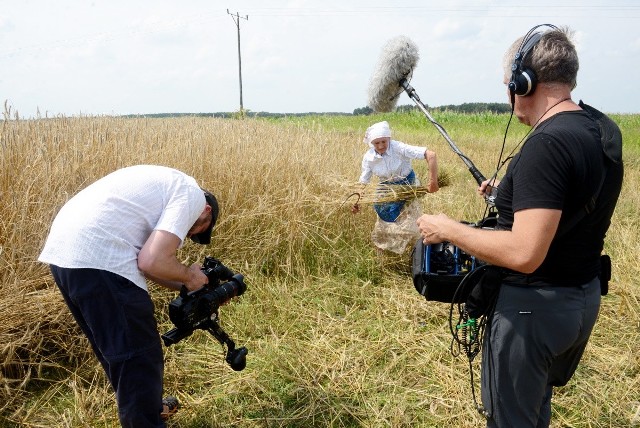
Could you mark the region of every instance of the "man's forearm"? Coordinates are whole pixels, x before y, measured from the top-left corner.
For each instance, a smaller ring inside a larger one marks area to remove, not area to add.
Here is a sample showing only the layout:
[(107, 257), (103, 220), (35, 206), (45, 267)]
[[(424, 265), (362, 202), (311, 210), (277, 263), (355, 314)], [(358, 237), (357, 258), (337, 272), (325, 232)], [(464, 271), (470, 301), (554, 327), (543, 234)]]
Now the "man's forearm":
[(151, 274), (145, 273), (145, 277), (150, 280), (162, 286), (173, 290), (178, 291), (182, 288), (183, 285), (184, 284), (178, 281), (170, 281), (162, 279), (155, 277)]

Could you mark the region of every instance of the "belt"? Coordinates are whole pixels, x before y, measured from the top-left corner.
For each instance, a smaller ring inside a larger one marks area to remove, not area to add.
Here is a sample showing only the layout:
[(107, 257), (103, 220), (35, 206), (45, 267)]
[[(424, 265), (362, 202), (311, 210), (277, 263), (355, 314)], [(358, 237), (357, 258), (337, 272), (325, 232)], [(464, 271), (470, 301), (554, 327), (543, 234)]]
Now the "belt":
[(503, 282), (517, 285), (549, 286), (556, 287), (578, 287), (589, 281), (581, 281), (562, 279), (557, 279), (536, 275), (524, 274), (512, 271), (505, 270), (502, 279)]

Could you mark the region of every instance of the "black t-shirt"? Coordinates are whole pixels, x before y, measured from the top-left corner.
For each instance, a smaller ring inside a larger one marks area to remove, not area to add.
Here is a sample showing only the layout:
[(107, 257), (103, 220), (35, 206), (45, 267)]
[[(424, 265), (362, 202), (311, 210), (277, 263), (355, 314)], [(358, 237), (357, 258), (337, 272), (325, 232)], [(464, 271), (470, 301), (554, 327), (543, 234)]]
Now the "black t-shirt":
[(555, 209), (562, 211), (559, 227), (543, 264), (531, 275), (547, 279), (551, 282), (565, 285), (579, 284), (589, 281), (599, 273), (600, 266), (599, 262), (604, 240), (621, 186), (622, 178), (620, 164), (620, 176), (606, 182), (612, 189), (603, 188), (594, 211), (567, 230), (567, 224), (573, 223), (572, 219), (582, 211), (600, 186), (605, 166), (599, 126), (587, 112), (581, 110), (559, 113), (540, 123), (508, 165), (505, 176), (500, 183), (496, 203), (499, 214), (497, 228), (510, 230), (513, 224), (514, 213), (520, 210), (535, 208)]

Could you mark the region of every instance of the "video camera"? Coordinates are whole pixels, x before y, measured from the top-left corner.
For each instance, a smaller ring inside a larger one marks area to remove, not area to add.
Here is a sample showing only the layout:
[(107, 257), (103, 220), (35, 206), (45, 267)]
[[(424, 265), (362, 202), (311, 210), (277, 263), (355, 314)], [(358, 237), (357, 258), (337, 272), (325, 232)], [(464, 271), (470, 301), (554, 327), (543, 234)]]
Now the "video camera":
[(169, 317), (175, 327), (162, 336), (165, 346), (170, 346), (189, 336), (197, 329), (206, 330), (211, 334), (223, 345), (227, 344), (227, 352), (226, 361), (234, 371), (242, 371), (246, 365), (246, 357), (248, 350), (244, 347), (236, 349), (234, 341), (222, 330), (218, 323), (218, 307), (235, 297), (242, 295), (246, 289), (243, 275), (234, 273), (217, 259), (210, 257), (206, 257), (201, 271), (208, 277), (209, 283), (197, 291), (190, 292), (183, 286), (178, 297), (169, 303)]

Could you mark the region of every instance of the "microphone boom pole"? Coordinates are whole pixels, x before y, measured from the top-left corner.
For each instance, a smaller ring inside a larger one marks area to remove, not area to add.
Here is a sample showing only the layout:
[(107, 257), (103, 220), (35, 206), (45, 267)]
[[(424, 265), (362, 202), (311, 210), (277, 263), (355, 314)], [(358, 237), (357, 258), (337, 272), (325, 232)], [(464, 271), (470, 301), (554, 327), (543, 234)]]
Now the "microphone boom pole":
[(486, 179), (469, 158), (465, 155), (461, 151), (450, 137), (444, 128), (437, 122), (436, 122), (428, 111), (426, 107), (421, 101), (415, 90), (405, 78), (404, 78), (399, 81), (400, 86), (404, 89), (407, 94), (414, 102), (420, 110), (424, 113), (427, 118), (443, 136), (453, 151), (461, 158), (476, 181), (480, 185)]

